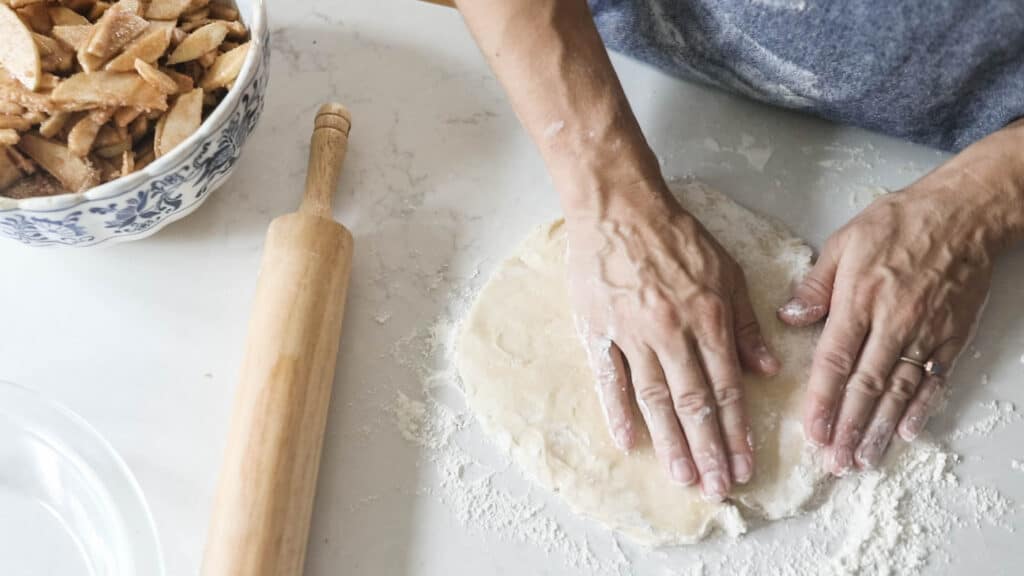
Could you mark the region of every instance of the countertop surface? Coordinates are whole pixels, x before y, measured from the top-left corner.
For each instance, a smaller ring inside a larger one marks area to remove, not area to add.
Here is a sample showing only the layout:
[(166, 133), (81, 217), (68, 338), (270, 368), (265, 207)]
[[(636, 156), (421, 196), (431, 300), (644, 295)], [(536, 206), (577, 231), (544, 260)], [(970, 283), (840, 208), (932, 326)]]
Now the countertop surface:
[[(296, 208), (303, 185), (312, 115), (323, 100), (339, 100), (351, 108), (354, 128), (335, 213), (356, 236), (355, 262), (310, 544), (307, 574), (690, 574), (717, 561), (698, 547), (670, 554), (648, 553), (571, 514), (558, 499), (531, 487), (508, 466), (460, 409), (457, 386), (444, 361), (446, 336), (485, 277), (531, 228), (558, 215), (557, 201), (545, 169), (456, 13), (410, 0), (270, 2), (273, 56), (266, 110), (231, 179), (193, 215), (142, 242), (83, 250), (25, 248), (9, 241), (2, 242), (0, 378), (41, 390), (65, 403), (95, 425), (125, 457), (147, 495), (160, 529), (169, 575), (197, 574), (231, 406), (265, 229), (272, 218)], [(700, 177), (751, 208), (778, 218), (815, 245), (867, 204), (878, 186), (898, 190), (945, 158), (934, 151), (768, 107), (679, 81), (624, 58), (614, 57), (629, 96), (667, 177)], [(976, 341), (954, 376), (950, 407), (932, 426), (939, 436), (991, 417), (991, 400), (1024, 405), (1024, 319), (1024, 251), (1000, 260), (990, 302)], [(1024, 460), (1020, 418), (977, 434), (955, 434), (950, 447), (962, 456), (959, 477), (996, 489), (1014, 505), (1000, 524), (956, 527), (931, 573), (1011, 573), (1010, 560), (1018, 558), (1024, 475), (1012, 462)], [(463, 489), (460, 483), (486, 482), (487, 491)], [(772, 530), (755, 530), (747, 539), (774, 538)]]

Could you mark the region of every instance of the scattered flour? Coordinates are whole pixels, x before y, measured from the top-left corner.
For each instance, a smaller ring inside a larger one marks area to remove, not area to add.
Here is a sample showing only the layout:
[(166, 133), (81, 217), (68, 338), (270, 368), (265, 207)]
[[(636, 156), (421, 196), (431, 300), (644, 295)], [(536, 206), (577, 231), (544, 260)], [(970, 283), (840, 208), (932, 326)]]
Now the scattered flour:
[(774, 153), (774, 149), (769, 146), (758, 146), (754, 137), (745, 133), (741, 135), (741, 144), (735, 151), (745, 157), (749, 165), (758, 172), (763, 172)]
[(979, 404), (990, 412), (987, 416), (969, 426), (957, 429), (949, 436), (949, 440), (958, 440), (973, 436), (988, 436), (997, 429), (1024, 420), (1024, 412), (1018, 411), (1013, 402), (993, 400)]
[[(566, 512), (558, 499), (540, 490), (518, 495), (505, 488), (507, 479), (521, 475), (507, 460), (497, 466), (482, 463), (467, 446), (479, 441), (481, 433), (472, 415), (444, 395), (460, 386), (451, 359), (458, 321), (469, 307), (479, 277), (475, 275), (453, 289), (440, 319), (396, 341), (386, 354), (412, 372), (423, 387), (415, 394), (398, 392), (386, 409), (402, 437), (421, 447), (421, 457), (436, 473), (437, 480), (421, 491), (443, 504), (466, 531), (542, 552), (551, 559), (548, 572), (616, 576), (643, 573), (669, 576), (712, 575), (844, 576), (884, 574), (916, 576), (929, 567), (945, 573), (942, 566), (952, 562), (950, 543), (956, 541), (956, 532), (990, 526), (1012, 532), (1010, 519), (1021, 510), (991, 486), (981, 485), (955, 472), (961, 457), (936, 443), (922, 439), (890, 456), (884, 469), (849, 476), (831, 485), (832, 497), (803, 517), (752, 528), (751, 534), (737, 539), (720, 535), (698, 546), (653, 550), (635, 546), (584, 520), (558, 520)], [(1024, 414), (1008, 401), (991, 401), (980, 404), (990, 413), (980, 420), (951, 434), (949, 440), (992, 434), (996, 429), (1024, 419)], [(442, 289), (436, 278), (424, 278), (425, 289)], [(1024, 474), (1024, 460), (1012, 459), (1011, 469)], [(757, 537), (762, 531), (772, 537)]]
[(739, 155), (743, 157), (751, 168), (762, 173), (774, 154), (774, 149), (770, 146), (758, 145), (755, 137), (743, 132), (739, 146), (733, 147), (724, 145), (714, 138), (706, 137), (701, 142), (704, 149), (716, 153), (725, 152)]
[[(502, 466), (484, 466), (464, 446), (464, 442), (481, 434), (471, 414), (435, 396), (441, 390), (459, 386), (450, 360), (457, 323), (469, 303), (470, 289), (457, 293), (453, 309), (433, 326), (420, 330), (397, 343), (392, 355), (419, 375), (424, 389), (420, 401), (398, 392), (389, 410), (400, 433), (423, 448), (424, 457), (438, 471), (438, 484), (425, 491), (443, 503), (465, 530), (539, 550), (564, 567), (551, 571), (613, 576), (641, 573), (673, 575), (713, 575), (846, 576), (884, 574), (913, 576), (953, 561), (949, 547), (956, 531), (991, 526), (1012, 531), (1009, 519), (1018, 508), (993, 487), (976, 484), (955, 474), (961, 457), (924, 438), (895, 452), (884, 469), (848, 476), (831, 486), (832, 496), (807, 516), (764, 527), (784, 534), (779, 538), (717, 536), (699, 546), (652, 550), (625, 543), (603, 529), (584, 524), (583, 532), (568, 529), (556, 518), (560, 504), (548, 494), (533, 491), (518, 497), (502, 487), (502, 477), (520, 473), (506, 461)], [(987, 433), (1023, 417), (1010, 402), (987, 402), (982, 405), (993, 413), (950, 437), (956, 438)], [(1013, 468), (1024, 472), (1024, 462), (1013, 460)]]
[(561, 120), (550, 123), (547, 127), (546, 126), (543, 136), (545, 140), (549, 139), (553, 137), (563, 130), (565, 122)]

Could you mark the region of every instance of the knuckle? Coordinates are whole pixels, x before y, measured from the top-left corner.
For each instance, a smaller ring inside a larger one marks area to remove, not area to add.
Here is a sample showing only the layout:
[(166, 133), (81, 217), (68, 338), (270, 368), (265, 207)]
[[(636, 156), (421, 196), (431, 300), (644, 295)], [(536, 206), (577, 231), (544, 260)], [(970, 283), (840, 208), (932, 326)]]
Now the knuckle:
[(667, 386), (664, 382), (658, 381), (649, 381), (635, 384), (638, 399), (649, 407), (661, 407), (670, 404), (670, 394)]
[(741, 325), (736, 328), (736, 338), (740, 341), (749, 341), (758, 338), (761, 332), (759, 322), (755, 319), (751, 319), (751, 320)]
[(831, 293), (830, 287), (828, 286), (814, 275), (808, 275), (802, 280), (801, 287), (807, 292), (821, 300), (827, 300)]
[(862, 394), (871, 398), (876, 398), (882, 395), (885, 391), (885, 380), (872, 373), (864, 371), (858, 371), (853, 374), (850, 379), (848, 385), (851, 390)]
[(657, 298), (650, 303), (649, 308), (650, 319), (654, 327), (663, 332), (677, 331), (680, 325), (680, 318), (676, 307), (667, 298)]
[(820, 357), (820, 362), (823, 367), (833, 373), (843, 375), (850, 374), (853, 368), (854, 360), (853, 356), (845, 350), (833, 348), (824, 351)]
[(913, 380), (904, 376), (894, 375), (890, 384), (888, 392), (893, 398), (901, 402), (908, 402), (913, 396), (917, 388), (917, 383)]
[(744, 396), (742, 387), (736, 382), (714, 387), (714, 395), (716, 404), (720, 407), (727, 407), (739, 404), (743, 399)]
[(709, 292), (700, 295), (696, 297), (693, 303), (693, 312), (698, 324), (706, 330), (713, 332), (720, 331), (725, 325), (729, 309), (725, 302), (719, 295)]
[(694, 389), (685, 391), (675, 395), (673, 399), (673, 405), (676, 413), (682, 417), (704, 418), (711, 414), (712, 409), (712, 399), (710, 393), (704, 389)]
[(681, 443), (675, 436), (658, 432), (652, 432), (652, 446), (656, 454), (663, 459), (670, 460), (672, 456), (680, 452), (681, 448)]
[(859, 444), (863, 435), (862, 427), (857, 423), (851, 420), (847, 420), (840, 425), (837, 431), (837, 444), (848, 447), (853, 447)]

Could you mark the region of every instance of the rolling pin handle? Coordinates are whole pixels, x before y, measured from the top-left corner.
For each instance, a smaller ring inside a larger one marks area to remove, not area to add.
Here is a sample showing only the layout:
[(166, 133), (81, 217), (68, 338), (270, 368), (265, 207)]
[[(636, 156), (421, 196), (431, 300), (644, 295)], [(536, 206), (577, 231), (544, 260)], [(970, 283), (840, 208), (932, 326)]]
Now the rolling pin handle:
[(351, 114), (342, 104), (328, 103), (320, 107), (315, 120), (312, 137), (305, 192), (300, 211), (312, 215), (327, 219), (333, 219), (332, 200), (347, 149), (348, 137), (351, 126)]

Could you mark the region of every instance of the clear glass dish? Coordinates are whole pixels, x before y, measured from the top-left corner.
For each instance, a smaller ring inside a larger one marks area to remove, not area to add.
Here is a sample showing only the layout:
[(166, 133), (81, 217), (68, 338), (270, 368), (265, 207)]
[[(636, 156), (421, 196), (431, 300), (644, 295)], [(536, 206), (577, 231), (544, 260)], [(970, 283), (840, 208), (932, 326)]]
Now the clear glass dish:
[(110, 445), (97, 431), (72, 411), (31, 390), (0, 381), (0, 573), (17, 576), (55, 575), (68, 576), (164, 576), (164, 567), (155, 525), (141, 490), (127, 466)]

